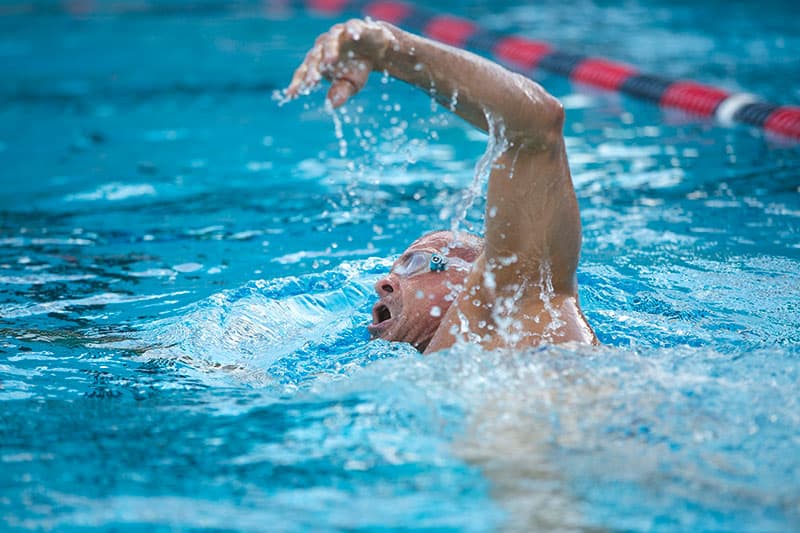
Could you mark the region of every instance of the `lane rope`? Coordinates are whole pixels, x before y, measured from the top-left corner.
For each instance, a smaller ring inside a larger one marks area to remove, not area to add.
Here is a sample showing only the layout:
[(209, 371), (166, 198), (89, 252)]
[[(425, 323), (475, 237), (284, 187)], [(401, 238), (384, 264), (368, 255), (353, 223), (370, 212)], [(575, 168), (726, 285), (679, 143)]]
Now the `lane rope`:
[(617, 91), (655, 103), (664, 108), (679, 109), (695, 116), (715, 119), (724, 126), (741, 123), (757, 127), (779, 136), (800, 140), (800, 107), (775, 105), (761, 100), (756, 96), (748, 93), (733, 93), (708, 85), (688, 80), (677, 80), (640, 72), (636, 67), (606, 59), (560, 51), (545, 42), (483, 29), (469, 20), (446, 14), (440, 14), (412, 4), (392, 0), (372, 1), (346, 0), (309, 0), (305, 3), (310, 10), (327, 15), (340, 15), (349, 10), (360, 12), (375, 19), (384, 20), (410, 31), (421, 34), (449, 45), (489, 56), (518, 72), (530, 76), (538, 68), (567, 77), (576, 82), (611, 91)]
[(365, 2), (341, 0), (308, 0), (309, 8), (322, 13), (339, 14), (345, 4), (360, 11), (365, 15), (388, 22), (456, 47), (463, 48), (491, 57), (520, 73), (530, 75), (538, 68), (567, 77), (576, 82), (607, 90), (620, 92), (655, 103), (662, 107), (679, 109), (696, 116), (713, 118), (724, 125), (741, 123), (757, 127), (779, 136), (800, 140), (800, 107), (775, 105), (761, 100), (756, 96), (748, 93), (733, 93), (708, 85), (688, 80), (678, 80), (642, 73), (635, 67), (606, 59), (559, 51), (547, 43), (526, 38), (486, 30), (467, 20), (449, 15), (436, 13), (414, 5), (390, 0)]
[[(491, 58), (524, 75), (532, 77), (536, 68), (564, 76), (576, 82), (606, 90), (619, 92), (654, 103), (665, 108), (677, 109), (696, 116), (714, 119), (723, 125), (744, 124), (757, 127), (771, 134), (800, 141), (800, 107), (772, 104), (748, 93), (733, 92), (689, 80), (675, 79), (640, 72), (636, 67), (606, 59), (561, 51), (545, 42), (485, 29), (466, 19), (437, 12), (412, 4), (394, 0), (259, 0), (248, 2), (207, 2), (185, 7), (185, 11), (214, 12), (236, 12), (256, 4), (267, 14), (299, 8), (327, 16), (340, 16), (352, 12), (389, 22), (405, 29), (459, 48), (466, 49)], [(95, 14), (136, 14), (158, 12), (174, 13), (181, 10), (175, 4), (144, 0), (133, 2), (99, 2), (95, 0), (65, 0), (44, 5), (26, 2), (0, 6), (0, 16), (60, 11), (77, 16), (91, 16)]]

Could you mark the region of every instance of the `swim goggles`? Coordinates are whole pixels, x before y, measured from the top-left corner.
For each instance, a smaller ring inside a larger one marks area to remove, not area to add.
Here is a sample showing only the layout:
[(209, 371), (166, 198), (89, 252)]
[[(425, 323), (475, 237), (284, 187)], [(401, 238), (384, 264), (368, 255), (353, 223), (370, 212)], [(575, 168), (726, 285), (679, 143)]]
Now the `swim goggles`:
[(450, 266), (461, 270), (469, 270), (471, 265), (468, 262), (456, 257), (448, 257), (440, 253), (436, 253), (420, 251), (415, 251), (401, 257), (399, 261), (394, 265), (391, 271), (401, 277), (410, 277), (429, 272), (445, 272)]

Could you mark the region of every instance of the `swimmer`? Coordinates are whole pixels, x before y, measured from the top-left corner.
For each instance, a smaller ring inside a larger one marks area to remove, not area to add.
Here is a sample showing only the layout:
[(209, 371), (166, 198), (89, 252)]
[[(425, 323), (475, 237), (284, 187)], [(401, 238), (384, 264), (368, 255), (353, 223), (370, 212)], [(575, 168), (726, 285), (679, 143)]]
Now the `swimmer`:
[(401, 254), (387, 275), (374, 284), (379, 298), (372, 311), (373, 322), (368, 328), (372, 337), (409, 343), (426, 354), (452, 346), (461, 337), (489, 349), (530, 347), (544, 342), (597, 344), (598, 340), (579, 307), (576, 271), (581, 245), (581, 227), (577, 202), (569, 170), (563, 134), (564, 112), (561, 104), (536, 83), (482, 57), (411, 34), (385, 22), (355, 19), (335, 26), (319, 37), (297, 70), (285, 94), (290, 99), (309, 92), (325, 79), (331, 82), (326, 98), (336, 109), (364, 87), (372, 71), (385, 72), (434, 96), (437, 100), (465, 120), (484, 131), (502, 130), (505, 143), (491, 168), (487, 194), (484, 238), (439, 230), (420, 237)]

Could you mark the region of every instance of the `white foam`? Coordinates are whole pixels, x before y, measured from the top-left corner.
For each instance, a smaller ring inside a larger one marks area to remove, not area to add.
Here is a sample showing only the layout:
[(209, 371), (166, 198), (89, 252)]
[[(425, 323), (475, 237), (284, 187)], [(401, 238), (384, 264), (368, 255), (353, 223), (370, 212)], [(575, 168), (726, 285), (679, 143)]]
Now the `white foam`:
[(66, 201), (95, 201), (99, 200), (114, 201), (119, 201), (139, 197), (156, 195), (156, 189), (151, 185), (146, 183), (142, 184), (125, 184), (117, 182), (106, 184), (92, 191), (68, 195), (65, 198)]

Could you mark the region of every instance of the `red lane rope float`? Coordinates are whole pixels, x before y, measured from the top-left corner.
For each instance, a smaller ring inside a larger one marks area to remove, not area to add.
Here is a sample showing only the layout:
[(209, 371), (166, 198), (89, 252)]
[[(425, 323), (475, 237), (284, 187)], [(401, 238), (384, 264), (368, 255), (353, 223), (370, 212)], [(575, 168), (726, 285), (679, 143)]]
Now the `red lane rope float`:
[(800, 130), (800, 108), (785, 106), (778, 108), (767, 117), (764, 127), (770, 131), (793, 138), (799, 138), (798, 133)]
[(476, 30), (476, 26), (471, 22), (453, 17), (447, 16), (440, 16), (432, 19), (424, 28), (423, 33), (431, 38), (456, 47), (463, 47), (466, 45), (468, 38), (474, 34)]
[(731, 96), (728, 92), (705, 85), (700, 84), (689, 81), (676, 81), (667, 87), (660, 100), (660, 104), (667, 107), (677, 107), (701, 116), (712, 116), (721, 102)]
[(348, 8), (349, 0), (308, 0), (307, 5), (309, 9), (326, 14), (337, 15), (344, 11)]
[(371, 2), (363, 7), (363, 11), (366, 15), (376, 19), (383, 20), (395, 24), (399, 24), (408, 17), (412, 10), (410, 5), (394, 2)]
[(525, 75), (538, 67), (568, 77), (574, 81), (608, 90), (621, 92), (656, 103), (663, 107), (674, 108), (702, 117), (713, 117), (723, 123), (738, 122), (761, 128), (771, 133), (800, 140), (800, 107), (773, 105), (746, 93), (734, 93), (688, 80), (676, 80), (640, 73), (635, 67), (605, 59), (561, 52), (547, 43), (518, 36), (502, 34), (485, 30), (468, 20), (445, 14), (438, 14), (412, 4), (391, 0), (368, 1), (360, 0), (308, 0), (308, 4), (318, 11), (334, 13), (349, 10), (361, 11), (365, 15), (392, 23), (456, 47), (467, 48), (492, 57)]
[(593, 58), (587, 58), (575, 68), (571, 76), (572, 80), (614, 91), (619, 90), (623, 83), (632, 76), (638, 74), (638, 70), (633, 67), (601, 59)]
[(542, 57), (551, 53), (553, 49), (549, 44), (530, 40), (524, 38), (512, 36), (507, 36), (498, 41), (493, 50), (494, 55), (505, 63), (517, 69), (531, 70), (535, 68)]

